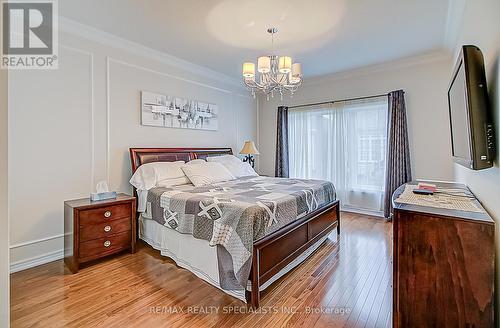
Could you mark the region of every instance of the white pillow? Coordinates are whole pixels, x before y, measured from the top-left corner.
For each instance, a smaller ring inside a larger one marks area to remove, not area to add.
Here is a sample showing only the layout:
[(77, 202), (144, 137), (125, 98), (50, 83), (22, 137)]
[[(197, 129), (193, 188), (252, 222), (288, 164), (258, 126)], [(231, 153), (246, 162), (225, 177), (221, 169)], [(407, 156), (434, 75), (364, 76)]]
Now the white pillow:
[(219, 156), (211, 156), (206, 158), (207, 161), (210, 162), (217, 162), (228, 161), (241, 162), (241, 160), (237, 157), (233, 155), (221, 155)]
[(130, 183), (139, 190), (149, 190), (157, 185), (160, 181), (164, 182), (168, 180), (174, 179), (175, 185), (190, 183), (181, 168), (186, 163), (183, 161), (177, 161), (175, 162), (154, 162), (141, 165), (136, 171), (130, 180)]
[(258, 176), (254, 169), (247, 163), (242, 161), (237, 157), (233, 155), (223, 155), (221, 156), (207, 157), (207, 162), (217, 162), (223, 165), (237, 178), (249, 176)]
[(191, 184), (190, 180), (184, 175), (183, 177), (177, 178), (167, 179), (160, 181), (157, 182), (156, 187), (164, 187), (168, 188), (170, 187), (183, 185), (187, 184)]
[(202, 164), (194, 164), (186, 165), (182, 166), (182, 169), (193, 185), (197, 187), (214, 183), (219, 182), (234, 180), (235, 178), (228, 169), (225, 168), (222, 164), (214, 162), (206, 162)]
[(202, 164), (207, 162), (203, 159), (194, 159), (192, 160), (187, 162), (186, 164), (190, 164), (188, 165), (195, 164)]

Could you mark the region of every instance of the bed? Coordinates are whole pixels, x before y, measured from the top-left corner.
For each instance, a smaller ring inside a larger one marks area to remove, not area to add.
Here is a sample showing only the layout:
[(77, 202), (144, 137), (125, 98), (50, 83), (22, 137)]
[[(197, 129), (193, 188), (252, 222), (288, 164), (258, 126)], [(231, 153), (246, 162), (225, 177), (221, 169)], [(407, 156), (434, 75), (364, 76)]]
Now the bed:
[[(228, 270), (222, 266), (220, 259), (226, 253), (223, 248), (212, 244), (194, 235), (180, 233), (168, 225), (166, 219), (164, 225), (154, 220), (147, 211), (138, 216), (138, 237), (163, 254), (171, 258), (180, 266), (189, 270), (199, 277), (241, 300), (250, 302), (253, 307), (259, 307), (260, 295), (264, 289), (299, 264), (318, 248), (335, 228), (340, 236), (340, 224), (339, 201), (330, 196), (303, 215), (286, 221), (286, 215), (281, 215), (280, 221), (261, 229), (261, 233), (254, 233), (259, 229), (254, 229), (247, 262), (240, 267), (249, 269), (237, 272), (248, 276), (248, 283), (245, 275), (245, 285), (241, 290), (225, 287), (221, 278)], [(141, 165), (153, 162), (168, 162), (183, 161), (187, 162), (208, 157), (232, 154), (231, 148), (131, 148), (130, 153), (133, 173)], [(270, 186), (269, 194), (276, 195), (275, 189), (292, 189), (306, 185), (305, 189), (311, 188), (316, 184), (322, 186), (317, 188), (320, 196), (328, 191), (328, 183), (324, 183), (297, 179), (285, 179), (261, 177), (248, 177), (240, 180), (226, 183), (212, 187), (225, 192), (238, 192), (230, 198), (243, 199), (239, 203), (249, 204), (249, 193), (242, 189), (255, 190), (254, 186)], [(151, 205), (157, 196), (157, 204), (174, 201), (178, 201), (173, 197), (196, 198), (191, 193), (200, 192), (196, 196), (207, 194), (205, 190), (195, 190), (191, 187), (186, 186), (179, 189), (150, 191), (148, 195), (139, 194), (134, 189), (134, 195), (139, 198), (138, 203), (146, 197)], [(238, 262), (233, 256), (228, 263)], [(255, 218), (249, 222), (258, 222)], [(215, 260), (219, 256), (219, 263)]]

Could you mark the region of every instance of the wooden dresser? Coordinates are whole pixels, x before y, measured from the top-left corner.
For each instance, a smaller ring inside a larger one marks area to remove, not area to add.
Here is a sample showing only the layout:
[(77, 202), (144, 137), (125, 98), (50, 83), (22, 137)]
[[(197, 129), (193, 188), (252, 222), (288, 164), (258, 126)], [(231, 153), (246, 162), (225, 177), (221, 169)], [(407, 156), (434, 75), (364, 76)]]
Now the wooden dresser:
[(135, 252), (136, 232), (136, 223), (135, 216), (136, 202), (135, 198), (124, 194), (119, 194), (116, 199), (92, 202), (87, 198), (68, 201), (64, 202), (64, 223), (65, 227), (64, 248), (64, 252), (65, 262), (72, 273), (78, 272), (80, 264), (101, 258), (125, 250), (129, 250), (133, 253)]
[[(414, 327), (494, 327), (494, 221), (487, 213), (469, 212), (405, 204), (394, 202), (404, 190), (404, 184), (393, 195), (394, 216), (393, 233), (393, 327), (409, 328)], [(467, 188), (463, 185), (442, 183), (437, 187), (452, 188)]]

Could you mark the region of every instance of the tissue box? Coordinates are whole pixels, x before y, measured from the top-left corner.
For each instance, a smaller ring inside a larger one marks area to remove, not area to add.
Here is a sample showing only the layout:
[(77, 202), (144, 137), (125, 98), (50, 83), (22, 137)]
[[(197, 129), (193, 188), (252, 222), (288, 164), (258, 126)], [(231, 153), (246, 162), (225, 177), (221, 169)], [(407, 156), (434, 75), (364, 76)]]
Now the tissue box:
[(108, 191), (110, 192), (95, 193), (91, 193), (90, 196), (90, 200), (93, 201), (97, 201), (109, 199), (113, 199), (117, 197), (117, 192), (115, 191)]

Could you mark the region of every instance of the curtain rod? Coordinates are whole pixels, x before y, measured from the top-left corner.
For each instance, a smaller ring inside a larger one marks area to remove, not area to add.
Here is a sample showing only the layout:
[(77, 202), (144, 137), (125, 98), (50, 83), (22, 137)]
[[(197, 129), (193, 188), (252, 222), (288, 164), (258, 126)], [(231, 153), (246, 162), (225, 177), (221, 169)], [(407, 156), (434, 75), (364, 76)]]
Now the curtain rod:
[(289, 106), (288, 109), (290, 109), (300, 107), (311, 106), (327, 104), (331, 104), (335, 103), (340, 102), (352, 101), (365, 99), (376, 98), (386, 96), (390, 95), (388, 94), (390, 93), (386, 93), (384, 94), (374, 95), (361, 97), (351, 98), (339, 100), (335, 100), (331, 101), (323, 102), (309, 104), (297, 105), (293, 106)]

